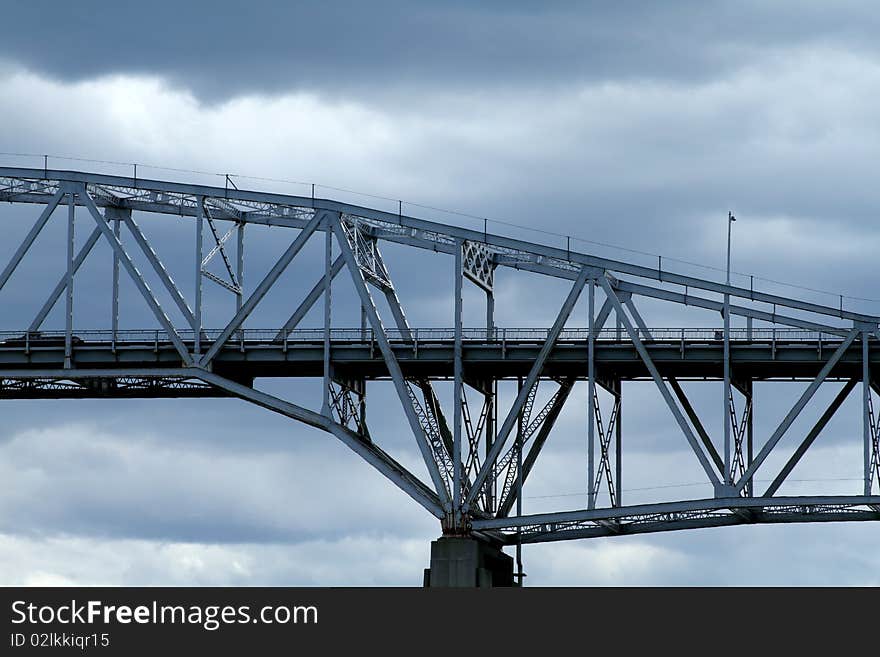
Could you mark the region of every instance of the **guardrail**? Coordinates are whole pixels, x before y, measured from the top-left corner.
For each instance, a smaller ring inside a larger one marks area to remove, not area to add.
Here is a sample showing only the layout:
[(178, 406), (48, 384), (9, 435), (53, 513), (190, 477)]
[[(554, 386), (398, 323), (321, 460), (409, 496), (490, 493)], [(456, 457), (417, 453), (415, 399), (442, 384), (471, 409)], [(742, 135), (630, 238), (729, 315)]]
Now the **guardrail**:
[[(843, 339), (838, 335), (810, 330), (784, 328), (758, 329), (737, 329), (730, 330), (730, 341), (735, 342), (838, 342)], [(323, 342), (325, 331), (321, 328), (304, 328), (291, 330), (246, 328), (236, 331), (228, 343), (266, 344)], [(114, 332), (110, 330), (86, 330), (74, 332), (75, 344), (120, 344), (171, 343), (168, 334), (162, 329), (127, 329)], [(487, 343), (500, 342), (544, 342), (550, 329), (498, 327), (490, 330), (483, 328), (466, 328), (462, 330), (462, 339), (467, 342)], [(641, 340), (656, 342), (718, 342), (723, 340), (723, 330), (715, 328), (652, 328), (647, 331), (639, 330)], [(64, 344), (65, 331), (0, 331), (0, 347), (36, 347)], [(449, 343), (455, 340), (455, 331), (451, 328), (414, 328), (408, 333), (389, 328), (385, 332), (390, 342)], [(376, 341), (372, 329), (348, 328), (333, 328), (330, 332), (331, 341), (369, 343)], [(614, 328), (598, 331), (597, 340), (601, 342), (631, 342), (628, 333)], [(588, 339), (588, 328), (563, 329), (558, 339), (562, 343), (582, 342)], [(201, 333), (201, 344), (210, 344), (220, 336), (222, 329), (204, 329)], [(178, 334), (184, 342), (194, 342), (195, 332), (191, 330), (179, 330)]]

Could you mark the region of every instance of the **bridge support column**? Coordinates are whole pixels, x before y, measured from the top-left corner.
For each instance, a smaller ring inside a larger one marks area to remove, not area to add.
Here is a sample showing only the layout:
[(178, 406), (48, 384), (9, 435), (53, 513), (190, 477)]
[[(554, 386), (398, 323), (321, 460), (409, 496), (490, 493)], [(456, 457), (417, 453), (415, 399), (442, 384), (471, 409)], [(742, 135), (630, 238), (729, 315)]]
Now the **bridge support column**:
[(424, 586), (434, 588), (467, 588), (510, 587), (514, 586), (514, 565), (513, 558), (494, 545), (486, 541), (470, 537), (449, 537), (445, 536), (431, 542), (431, 566), (424, 571)]

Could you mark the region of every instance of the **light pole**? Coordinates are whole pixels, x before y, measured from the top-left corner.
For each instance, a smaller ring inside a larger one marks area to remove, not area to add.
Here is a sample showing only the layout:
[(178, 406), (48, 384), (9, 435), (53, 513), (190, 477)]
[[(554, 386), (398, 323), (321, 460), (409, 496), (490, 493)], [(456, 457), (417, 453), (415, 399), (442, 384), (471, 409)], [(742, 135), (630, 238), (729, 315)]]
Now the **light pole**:
[[(724, 424), (724, 469), (723, 482), (728, 485), (733, 485), (731, 469), (731, 423), (730, 364), (730, 293), (724, 292), (724, 343), (723, 352), (724, 388), (723, 392)], [(732, 223), (737, 220), (729, 210), (728, 218), (727, 260), (726, 269), (726, 285), (730, 286), (731, 237), (732, 233)]]
[(728, 212), (728, 227), (727, 250), (726, 280), (726, 284), (730, 286), (730, 274), (731, 252), (731, 245), (732, 223), (737, 220), (731, 211)]

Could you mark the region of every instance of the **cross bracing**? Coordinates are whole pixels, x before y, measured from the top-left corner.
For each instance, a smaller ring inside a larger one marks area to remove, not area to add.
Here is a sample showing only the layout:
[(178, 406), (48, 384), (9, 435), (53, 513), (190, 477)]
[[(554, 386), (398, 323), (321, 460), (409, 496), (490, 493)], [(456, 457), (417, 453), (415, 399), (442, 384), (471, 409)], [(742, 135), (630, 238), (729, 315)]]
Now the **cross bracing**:
[[(38, 206), (38, 217), (0, 272), (0, 295), (47, 225), (64, 215), (66, 257), (51, 256), (64, 269), (29, 323), (0, 326), (0, 398), (131, 397), (237, 397), (318, 429), (340, 440), (439, 520), (445, 533), (479, 535), (506, 544), (757, 523), (880, 520), (880, 422), (875, 412), (880, 318), (844, 307), (735, 286), (652, 267), (325, 199), (67, 171), (0, 168), (0, 201)], [(633, 505), (626, 499), (626, 403), (623, 382), (655, 387), (669, 412), (663, 421), (676, 431), (714, 494), (712, 498)], [(850, 495), (776, 496), (849, 397), (859, 402), (862, 482)], [(586, 414), (583, 509), (534, 514), (522, 510), (531, 475), (560, 430), (559, 416), (576, 403)], [(382, 253), (386, 244), (400, 245), (453, 265), (448, 282), (454, 310), (445, 327), (412, 326), (396, 283), (419, 272), (395, 269)], [(495, 290), (507, 270), (561, 280), (566, 289), (548, 329), (501, 326), (495, 318)], [(383, 436), (370, 429), (369, 391), (376, 382), (391, 383), (425, 470), (416, 474), (384, 448)], [(147, 227), (162, 214), (193, 222), (194, 291), (177, 283), (164, 244), (150, 239)], [(75, 315), (78, 271), (103, 253), (112, 254), (110, 319)], [(294, 263), (304, 261), (308, 243), (321, 245), (322, 267), (299, 289), (284, 288), (288, 320), (259, 328), (252, 317)], [(771, 431), (760, 436), (754, 427), (755, 381), (798, 381), (799, 396)], [(322, 403), (316, 410), (260, 391), (254, 383), (265, 376), (320, 380)], [(648, 326), (644, 300), (688, 313), (739, 319), (746, 327)], [(269, 226), (284, 250), (269, 263), (249, 260), (245, 234)], [(119, 328), (120, 294), (138, 295), (154, 320), (151, 326), (135, 330)], [(220, 326), (206, 325), (204, 279), (232, 297), (234, 306)], [(682, 384), (710, 381), (725, 387), (713, 417), (695, 407)], [(486, 326), (464, 326), (465, 285), (474, 285), (486, 299)], [(803, 436), (795, 421), (815, 406), (822, 415)], [(843, 386), (829, 405), (817, 403), (816, 392), (836, 381)], [(63, 309), (64, 329), (45, 330), (47, 319), (55, 308)], [(347, 315), (352, 303), (361, 326), (346, 326), (337, 317)], [(333, 294), (343, 282), (354, 289), (354, 300)], [(515, 392), (501, 401), (499, 385), (515, 386)], [(303, 319), (318, 314), (318, 326), (304, 328)], [(131, 283), (122, 293), (120, 277)]]

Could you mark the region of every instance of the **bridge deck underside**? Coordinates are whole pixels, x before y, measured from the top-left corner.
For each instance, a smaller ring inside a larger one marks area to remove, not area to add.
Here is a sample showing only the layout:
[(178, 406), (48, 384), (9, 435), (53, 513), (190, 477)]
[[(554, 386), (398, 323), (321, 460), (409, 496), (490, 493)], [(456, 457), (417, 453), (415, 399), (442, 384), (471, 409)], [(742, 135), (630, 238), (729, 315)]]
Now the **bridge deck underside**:
[[(130, 371), (180, 368), (180, 356), (169, 343), (119, 343), (115, 345), (82, 343), (73, 349), (73, 368), (60, 372), (64, 362), (64, 347), (0, 347), (0, 379), (15, 379), (16, 370), (50, 370), (71, 378), (88, 377), (90, 369), (117, 370), (122, 378)], [(213, 371), (245, 384), (262, 377), (298, 378), (323, 376), (323, 343), (281, 343), (229, 343), (214, 360)], [(746, 380), (774, 380), (813, 379), (836, 346), (835, 342), (809, 343), (759, 342), (731, 345), (731, 362), (736, 377)], [(662, 376), (680, 379), (719, 380), (723, 377), (723, 345), (703, 342), (653, 342), (645, 345)], [(463, 359), (466, 376), (481, 380), (513, 379), (527, 375), (541, 344), (524, 342), (491, 343), (464, 344)], [(399, 344), (393, 346), (404, 375), (415, 378), (446, 379), (453, 376), (454, 353), (452, 343)], [(378, 347), (368, 342), (337, 341), (332, 345), (332, 361), (336, 375), (352, 379), (381, 380), (390, 375)], [(625, 381), (650, 379), (650, 374), (631, 342), (596, 344), (596, 364), (598, 377)], [(542, 371), (543, 378), (586, 379), (587, 346), (583, 344), (557, 344)], [(124, 389), (95, 388), (95, 396), (119, 395), (136, 396), (218, 396), (218, 390), (179, 388), (179, 395), (161, 386)], [(847, 379), (861, 375), (861, 355), (858, 345), (853, 345), (834, 368), (828, 379)], [(43, 396), (38, 390), (21, 391), (4, 386), (0, 396)], [(875, 367), (880, 363), (880, 350), (870, 354)], [(66, 396), (47, 388), (46, 397)], [(72, 396), (89, 394), (85, 388)]]

